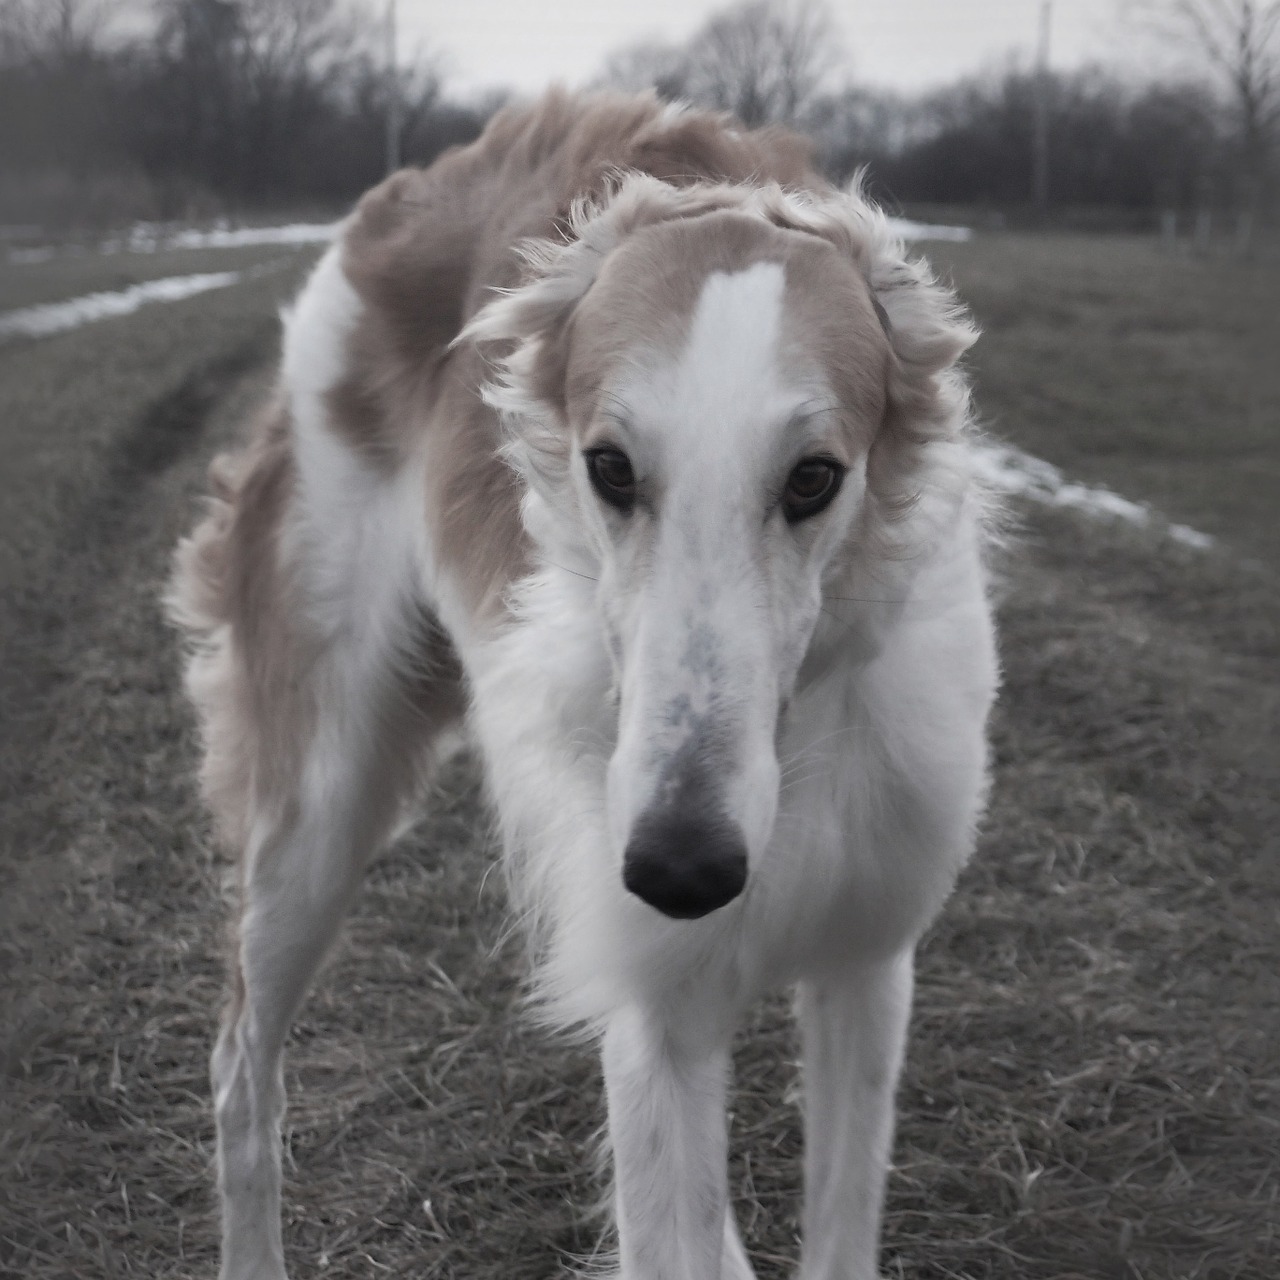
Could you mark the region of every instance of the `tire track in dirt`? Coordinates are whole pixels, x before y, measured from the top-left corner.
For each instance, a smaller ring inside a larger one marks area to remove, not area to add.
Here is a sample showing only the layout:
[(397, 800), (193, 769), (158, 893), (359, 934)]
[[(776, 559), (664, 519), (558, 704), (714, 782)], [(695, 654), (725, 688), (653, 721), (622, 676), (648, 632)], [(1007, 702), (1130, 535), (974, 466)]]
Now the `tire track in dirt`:
[(269, 359), (275, 323), (263, 321), (234, 346), (194, 365), (174, 386), (152, 403), (119, 440), (107, 468), (104, 484), (70, 519), (67, 533), (69, 547), (75, 548), (77, 538), (88, 532), (115, 543), (126, 531), (132, 511), (129, 502), (131, 488), (167, 470), (202, 441), (202, 430), (211, 413), (239, 379)]

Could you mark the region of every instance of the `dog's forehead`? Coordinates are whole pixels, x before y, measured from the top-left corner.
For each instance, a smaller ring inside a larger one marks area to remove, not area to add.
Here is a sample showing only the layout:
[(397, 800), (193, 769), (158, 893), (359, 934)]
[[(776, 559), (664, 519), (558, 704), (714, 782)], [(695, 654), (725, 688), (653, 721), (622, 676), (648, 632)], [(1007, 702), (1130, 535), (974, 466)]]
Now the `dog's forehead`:
[(706, 388), (735, 389), (748, 394), (750, 384), (771, 379), (775, 386), (827, 388), (849, 417), (874, 429), (882, 416), (890, 348), (867, 285), (855, 265), (829, 242), (805, 233), (786, 230), (734, 210), (658, 224), (631, 235), (609, 258), (575, 315), (567, 372), (566, 398), (571, 420), (584, 430), (603, 408), (608, 413), (613, 389), (650, 379), (656, 387), (676, 370), (704, 375)]
[(719, 455), (728, 451), (745, 459), (757, 453), (753, 445), (767, 445), (771, 427), (792, 417), (805, 401), (827, 398), (815, 378), (789, 366), (783, 357), (786, 276), (784, 263), (766, 258), (736, 271), (716, 271), (706, 276), (682, 338), (675, 352), (649, 355), (650, 368), (626, 372), (616, 383), (618, 396), (638, 425), (660, 428), (687, 456), (701, 445)]

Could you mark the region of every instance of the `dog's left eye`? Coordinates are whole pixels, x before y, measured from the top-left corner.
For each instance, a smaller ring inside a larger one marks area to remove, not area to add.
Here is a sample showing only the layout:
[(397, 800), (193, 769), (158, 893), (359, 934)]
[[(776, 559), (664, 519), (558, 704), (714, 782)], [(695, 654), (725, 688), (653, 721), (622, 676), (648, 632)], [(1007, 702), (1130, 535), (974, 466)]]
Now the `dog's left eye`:
[(817, 514), (831, 502), (838, 492), (844, 475), (844, 468), (832, 459), (817, 457), (802, 459), (793, 469), (788, 478), (782, 501), (785, 515), (789, 522), (795, 522)]
[(586, 452), (585, 459), (590, 480), (599, 497), (607, 503), (623, 511), (629, 511), (635, 502), (635, 475), (629, 459), (621, 450), (610, 447), (604, 447)]

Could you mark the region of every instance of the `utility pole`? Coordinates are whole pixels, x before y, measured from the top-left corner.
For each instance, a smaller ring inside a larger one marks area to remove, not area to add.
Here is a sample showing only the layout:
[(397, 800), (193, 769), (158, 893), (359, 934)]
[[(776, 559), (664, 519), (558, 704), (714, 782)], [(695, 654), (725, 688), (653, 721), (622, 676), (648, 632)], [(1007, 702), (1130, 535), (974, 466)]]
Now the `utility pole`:
[(1049, 204), (1049, 130), (1051, 85), (1050, 72), (1050, 55), (1052, 20), (1052, 0), (1043, 0), (1041, 7), (1035, 93), (1034, 142), (1032, 183), (1032, 199), (1037, 213), (1042, 221), (1046, 218)]
[(387, 0), (385, 31), (386, 39), (386, 166), (388, 175), (400, 167), (401, 106), (398, 73), (396, 14), (396, 0)]

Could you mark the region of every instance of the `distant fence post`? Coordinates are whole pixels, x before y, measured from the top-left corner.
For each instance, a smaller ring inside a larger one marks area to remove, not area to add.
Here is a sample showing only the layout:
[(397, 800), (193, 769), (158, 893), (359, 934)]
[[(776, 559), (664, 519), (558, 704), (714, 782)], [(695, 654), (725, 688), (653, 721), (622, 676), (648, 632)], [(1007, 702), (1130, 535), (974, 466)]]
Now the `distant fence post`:
[(1166, 208), (1160, 213), (1160, 236), (1163, 247), (1170, 252), (1177, 252), (1178, 215), (1176, 209)]

